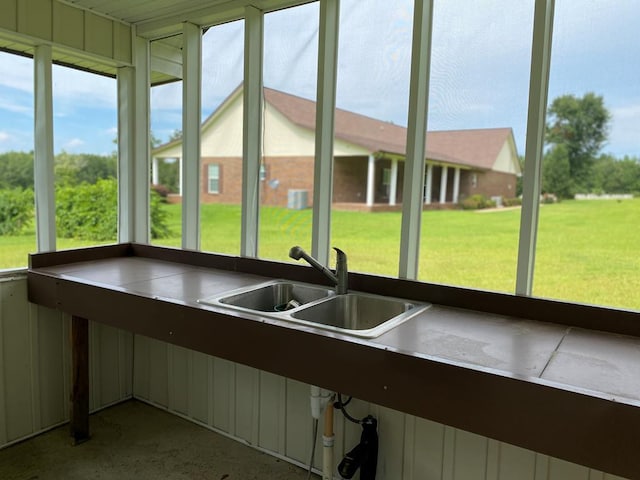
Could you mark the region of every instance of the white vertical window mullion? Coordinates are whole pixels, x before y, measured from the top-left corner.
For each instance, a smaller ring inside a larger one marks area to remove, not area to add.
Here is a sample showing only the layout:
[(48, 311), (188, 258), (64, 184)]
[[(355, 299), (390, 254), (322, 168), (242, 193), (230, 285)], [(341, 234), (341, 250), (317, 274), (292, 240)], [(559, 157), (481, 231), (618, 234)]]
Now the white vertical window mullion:
[(200, 163), (201, 73), (202, 34), (199, 26), (189, 23), (183, 23), (183, 63), (182, 67), (183, 83), (183, 114), (182, 129), (183, 137), (182, 148), (183, 168), (182, 183), (182, 248), (196, 250), (200, 247), (199, 221)]
[(263, 53), (264, 31), (264, 15), (262, 11), (249, 5), (245, 11), (244, 87), (243, 94), (243, 160), (242, 213), (241, 256), (257, 257), (258, 251), (259, 216), (259, 174), (262, 148), (263, 96)]
[(34, 88), (35, 96), (34, 100), (35, 112), (34, 135), (35, 139), (34, 150), (34, 169), (36, 216), (37, 248), (39, 252), (56, 250), (55, 205), (54, 172), (53, 118), (52, 79), (52, 50), (50, 45), (40, 45), (35, 48), (34, 59)]
[(340, 4), (339, 0), (320, 0), (317, 91), (314, 182), (312, 241), (312, 254), (322, 265), (328, 265), (331, 239), (331, 219), (333, 172), (333, 157), (335, 122), (335, 110)]
[(150, 45), (148, 40), (135, 36), (135, 53), (134, 57), (135, 75), (134, 82), (135, 86), (134, 135), (135, 153), (133, 163), (133, 203), (132, 207), (134, 231), (132, 241), (140, 243), (149, 243), (150, 237), (150, 218), (149, 214), (150, 192), (149, 186), (150, 154)]
[(426, 136), (430, 69), (433, 0), (415, 0), (412, 51), (411, 77), (408, 118), (406, 163), (404, 173), (402, 223), (399, 265), (399, 278), (416, 279), (418, 274), (419, 252), (424, 185), (424, 175), (426, 151), (425, 144)]
[(120, 67), (117, 74), (118, 102), (118, 227), (118, 242), (129, 242), (134, 240), (135, 220), (134, 211), (135, 163), (135, 69), (131, 67)]
[(553, 22), (554, 0), (537, 0), (535, 5), (528, 113), (526, 138), (523, 192), (516, 281), (516, 294), (528, 295), (532, 293), (536, 243), (539, 212), (539, 197), (541, 189), (541, 177), (547, 102), (548, 98), (548, 85), (550, 66)]

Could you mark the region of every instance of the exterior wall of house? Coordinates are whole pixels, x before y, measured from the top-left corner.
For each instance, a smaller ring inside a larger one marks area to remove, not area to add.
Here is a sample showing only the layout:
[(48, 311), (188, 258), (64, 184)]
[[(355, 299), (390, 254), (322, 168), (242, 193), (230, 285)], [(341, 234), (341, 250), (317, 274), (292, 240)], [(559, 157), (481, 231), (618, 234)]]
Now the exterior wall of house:
[(477, 172), (479, 171), (461, 171), (460, 194), (460, 199), (477, 194), (481, 194), (487, 197), (497, 196), (501, 196), (505, 198), (512, 198), (516, 196), (516, 175), (511, 173), (507, 173), (491, 171)]
[(261, 204), (273, 206), (287, 206), (289, 190), (307, 190), (307, 206), (311, 207), (313, 203), (314, 179), (314, 163), (313, 156), (308, 157), (268, 157), (264, 159), (265, 171), (265, 179), (261, 183)]
[(515, 174), (521, 174), (519, 166), (517, 152), (511, 135), (504, 144), (496, 158), (493, 168), (494, 171), (499, 172)]
[(351, 158), (341, 157), (336, 157), (334, 161), (334, 170), (333, 201), (337, 203), (362, 203), (366, 201), (366, 183), (368, 167), (368, 156)]
[[(8, 276), (0, 276), (0, 448), (4, 447), (69, 421), (69, 405), (71, 373), (70, 329), (70, 317), (54, 310), (31, 304), (27, 300), (27, 281), (24, 273)], [(90, 407), (92, 411), (132, 397), (133, 389), (133, 334), (89, 321), (90, 347)]]

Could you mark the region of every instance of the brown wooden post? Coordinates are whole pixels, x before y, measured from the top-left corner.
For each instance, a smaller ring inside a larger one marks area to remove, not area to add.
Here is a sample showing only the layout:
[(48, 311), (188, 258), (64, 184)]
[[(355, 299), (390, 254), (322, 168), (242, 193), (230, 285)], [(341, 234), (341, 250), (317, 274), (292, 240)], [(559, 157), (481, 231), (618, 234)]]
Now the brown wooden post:
[(70, 434), (74, 445), (85, 442), (89, 439), (89, 348), (88, 320), (80, 317), (72, 316), (71, 334), (72, 352), (72, 386), (71, 401), (70, 424)]

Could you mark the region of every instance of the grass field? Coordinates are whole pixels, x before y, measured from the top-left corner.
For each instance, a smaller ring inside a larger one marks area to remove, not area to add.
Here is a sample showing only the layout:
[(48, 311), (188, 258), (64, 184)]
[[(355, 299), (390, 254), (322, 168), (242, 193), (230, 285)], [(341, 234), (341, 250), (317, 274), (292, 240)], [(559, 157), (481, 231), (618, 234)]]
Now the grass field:
[[(534, 286), (534, 295), (580, 302), (640, 310), (640, 199), (620, 201), (568, 201), (541, 207)], [(520, 209), (497, 211), (431, 211), (423, 213), (419, 278), (426, 281), (513, 293), (515, 284)], [(401, 217), (398, 213), (380, 213), (372, 214), (337, 211), (332, 214), (332, 243), (348, 253), (350, 270), (397, 276)], [(285, 209), (265, 207), (261, 212), (259, 257), (287, 261), (288, 248), (297, 244), (310, 249), (312, 210), (293, 211)], [(240, 206), (203, 205), (201, 211), (202, 223), (201, 246), (203, 250), (238, 254), (240, 249)], [(26, 265), (26, 253), (35, 249), (34, 232), (18, 237), (0, 237), (0, 268)], [(159, 245), (180, 246), (180, 205), (166, 205), (174, 236), (153, 242)], [(61, 239), (59, 249), (81, 246), (81, 242)]]

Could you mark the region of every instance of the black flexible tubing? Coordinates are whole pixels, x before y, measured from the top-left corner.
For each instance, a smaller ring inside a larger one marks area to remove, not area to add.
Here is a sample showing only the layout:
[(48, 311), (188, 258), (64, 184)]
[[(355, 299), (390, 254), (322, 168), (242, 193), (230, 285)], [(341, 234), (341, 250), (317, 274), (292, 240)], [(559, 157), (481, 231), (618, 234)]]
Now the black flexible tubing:
[(334, 407), (340, 409), (345, 417), (346, 418), (350, 421), (357, 424), (362, 424), (362, 420), (360, 420), (356, 419), (349, 414), (346, 410), (345, 406), (351, 401), (352, 397), (349, 398), (346, 403), (342, 402), (341, 394), (337, 392), (338, 400), (338, 401), (334, 403)]

